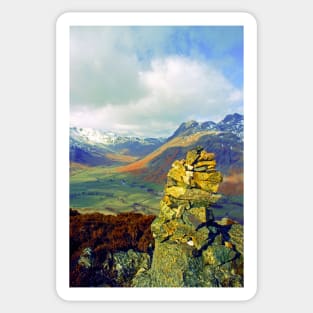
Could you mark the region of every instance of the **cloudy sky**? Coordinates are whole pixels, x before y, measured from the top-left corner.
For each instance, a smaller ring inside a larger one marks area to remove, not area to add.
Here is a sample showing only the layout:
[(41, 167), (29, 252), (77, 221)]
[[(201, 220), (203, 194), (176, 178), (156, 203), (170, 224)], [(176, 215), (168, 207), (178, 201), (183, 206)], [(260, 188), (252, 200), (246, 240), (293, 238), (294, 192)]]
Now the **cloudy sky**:
[(169, 136), (182, 122), (190, 120), (205, 121), (219, 121), (227, 114), (236, 112), (243, 113), (243, 27), (95, 27), (71, 27), (70, 38), (70, 92), (71, 126), (89, 127), (142, 136)]

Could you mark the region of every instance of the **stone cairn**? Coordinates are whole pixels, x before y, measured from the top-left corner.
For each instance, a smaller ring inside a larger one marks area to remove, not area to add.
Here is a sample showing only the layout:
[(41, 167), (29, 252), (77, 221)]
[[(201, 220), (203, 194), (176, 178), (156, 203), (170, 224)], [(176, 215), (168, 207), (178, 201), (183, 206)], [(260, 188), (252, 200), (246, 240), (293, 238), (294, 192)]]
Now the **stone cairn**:
[(219, 184), (222, 180), (222, 174), (215, 169), (216, 165), (215, 156), (213, 153), (208, 153), (199, 147), (188, 152), (186, 156), (186, 160), (176, 160), (169, 171), (167, 177), (167, 183), (165, 189), (165, 194), (160, 204), (160, 212), (159, 216), (152, 225), (152, 232), (155, 239), (162, 242), (167, 240), (185, 243), (200, 250), (208, 238), (209, 230), (208, 226), (214, 219), (212, 210), (209, 206), (221, 197), (217, 192)]
[[(160, 203), (160, 214), (153, 222), (151, 226), (152, 233), (155, 240), (155, 246), (151, 269), (138, 275), (133, 282), (133, 287), (195, 287), (242, 286), (242, 273), (239, 273), (243, 263), (242, 254), (238, 251), (241, 242), (236, 249), (234, 242), (238, 243), (242, 237), (242, 228), (234, 228), (230, 231), (232, 226), (223, 226), (215, 222), (211, 205), (217, 201), (221, 196), (217, 193), (219, 185), (222, 180), (222, 174), (216, 170), (215, 154), (204, 151), (200, 146), (187, 153), (185, 160), (176, 160), (169, 171), (167, 177), (167, 183), (165, 187), (165, 194)], [(233, 224), (226, 222), (224, 218), (224, 224)]]

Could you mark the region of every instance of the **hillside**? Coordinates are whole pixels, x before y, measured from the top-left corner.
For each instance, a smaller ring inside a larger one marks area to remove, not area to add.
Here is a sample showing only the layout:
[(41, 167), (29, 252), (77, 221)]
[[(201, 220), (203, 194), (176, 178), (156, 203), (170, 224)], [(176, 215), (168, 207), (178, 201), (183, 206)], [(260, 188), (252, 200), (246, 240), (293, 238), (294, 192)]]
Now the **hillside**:
[[(217, 167), (224, 175), (229, 176), (242, 174), (243, 170), (243, 117), (238, 114), (226, 116), (220, 123), (216, 124), (213, 122), (207, 122), (200, 124), (194, 121), (182, 123), (172, 136), (160, 147), (148, 155), (141, 159), (126, 165), (116, 168), (116, 172), (130, 172), (136, 175), (142, 176), (144, 180), (163, 184), (166, 178), (166, 174), (169, 169), (171, 163), (176, 159), (182, 158), (186, 153), (190, 149), (197, 146), (201, 146), (206, 150), (216, 154)], [(235, 180), (228, 180), (229, 183)]]

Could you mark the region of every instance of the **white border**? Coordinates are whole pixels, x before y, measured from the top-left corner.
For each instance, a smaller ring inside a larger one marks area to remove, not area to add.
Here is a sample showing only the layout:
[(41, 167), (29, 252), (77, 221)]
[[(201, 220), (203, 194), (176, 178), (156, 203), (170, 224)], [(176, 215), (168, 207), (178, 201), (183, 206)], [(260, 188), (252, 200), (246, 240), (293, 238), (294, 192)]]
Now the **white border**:
[[(64, 13), (58, 19), (56, 25), (56, 289), (59, 296), (65, 300), (84, 301), (84, 300), (103, 301), (221, 301), (249, 300), (256, 294), (257, 288), (257, 26), (255, 18), (248, 13), (234, 12), (195, 12), (191, 13), (181, 12), (160, 12), (156, 13), (148, 12), (109, 12), (103, 13), (96, 12), (92, 13)], [(183, 25), (205, 25), (209, 26), (220, 25), (244, 26), (244, 288), (69, 288), (69, 143), (69, 55), (69, 34), (70, 26), (94, 26), (120, 26), (141, 25), (145, 26), (158, 25), (178, 26)]]

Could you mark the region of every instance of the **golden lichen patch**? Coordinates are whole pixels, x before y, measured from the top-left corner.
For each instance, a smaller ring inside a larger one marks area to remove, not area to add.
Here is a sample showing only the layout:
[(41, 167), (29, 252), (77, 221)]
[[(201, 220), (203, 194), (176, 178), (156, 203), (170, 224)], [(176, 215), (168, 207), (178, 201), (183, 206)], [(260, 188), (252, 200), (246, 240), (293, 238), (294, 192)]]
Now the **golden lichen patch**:
[(186, 174), (184, 168), (180, 169), (176, 168), (171, 168), (169, 171), (167, 176), (172, 178), (176, 181), (179, 182), (183, 182), (183, 176)]
[(217, 221), (216, 221), (219, 225), (224, 226), (235, 224), (237, 224), (237, 222), (227, 217), (223, 217), (221, 220)]
[(214, 169), (216, 166), (216, 162), (215, 160), (211, 160), (209, 161), (200, 161), (195, 164), (195, 168), (202, 167), (202, 166), (206, 166), (208, 170), (209, 169)]
[(224, 244), (226, 248), (228, 248), (232, 249), (233, 247), (232, 243), (227, 241), (225, 241)]
[(179, 187), (174, 186), (166, 188), (166, 194), (171, 196), (175, 198), (179, 198), (181, 196), (185, 194), (186, 190), (184, 187)]
[(199, 159), (199, 161), (210, 161), (215, 159), (215, 154), (213, 153), (209, 153), (203, 150), (204, 151), (201, 151)]

